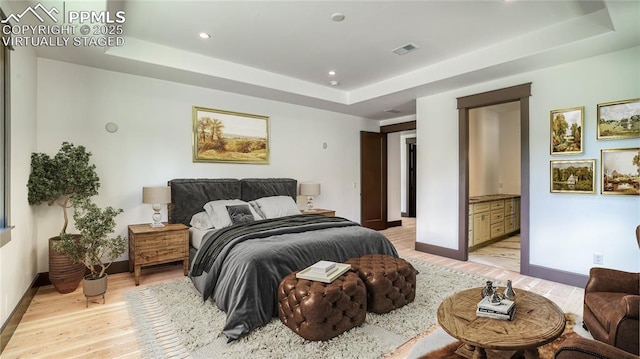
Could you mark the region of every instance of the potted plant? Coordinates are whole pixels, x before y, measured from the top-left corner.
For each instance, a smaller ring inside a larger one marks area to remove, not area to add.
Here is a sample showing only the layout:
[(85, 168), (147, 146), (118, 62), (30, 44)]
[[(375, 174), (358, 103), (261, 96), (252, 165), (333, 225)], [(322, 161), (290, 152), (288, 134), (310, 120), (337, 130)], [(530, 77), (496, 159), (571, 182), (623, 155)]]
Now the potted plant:
[[(64, 219), (61, 234), (65, 234), (68, 223), (68, 213), (67, 209), (75, 205), (79, 201), (98, 194), (99, 179), (95, 170), (95, 165), (89, 163), (91, 153), (86, 151), (84, 146), (76, 146), (67, 142), (63, 142), (61, 147), (57, 154), (52, 157), (43, 153), (31, 153), (31, 171), (28, 182), (28, 201), (31, 206), (45, 203), (59, 206), (62, 210)], [(49, 238), (49, 278), (56, 289), (61, 293), (73, 292), (77, 287), (84, 274), (84, 267), (80, 264), (75, 264), (66, 256), (57, 252), (52, 246), (55, 241), (59, 240), (59, 236)]]
[(86, 298), (103, 295), (107, 289), (107, 276), (106, 271), (113, 261), (126, 251), (126, 241), (122, 236), (111, 237), (107, 236), (113, 232), (116, 225), (115, 217), (124, 211), (120, 208), (116, 209), (110, 206), (102, 209), (88, 199), (76, 202), (73, 216), (76, 227), (80, 233), (78, 238), (65, 234), (61, 234), (61, 240), (54, 244), (54, 249), (67, 255), (73, 262), (82, 264), (90, 271), (83, 279), (83, 292)]

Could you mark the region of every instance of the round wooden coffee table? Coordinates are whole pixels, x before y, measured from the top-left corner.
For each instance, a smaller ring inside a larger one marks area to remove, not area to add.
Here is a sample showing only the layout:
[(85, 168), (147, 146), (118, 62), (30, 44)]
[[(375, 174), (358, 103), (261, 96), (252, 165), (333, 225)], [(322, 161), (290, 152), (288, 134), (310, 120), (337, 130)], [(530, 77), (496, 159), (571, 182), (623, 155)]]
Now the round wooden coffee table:
[(464, 357), (476, 359), (487, 358), (486, 350), (492, 350), (490, 357), (511, 358), (514, 354), (524, 352), (525, 358), (538, 358), (538, 347), (551, 342), (561, 335), (565, 327), (565, 315), (555, 303), (539, 295), (520, 289), (516, 289), (516, 312), (513, 321), (506, 321), (481, 317), (476, 316), (477, 303), (482, 299), (481, 292), (482, 288), (478, 287), (457, 293), (445, 299), (440, 305), (437, 312), (438, 322), (447, 333), (458, 339), (463, 343), (455, 353)]

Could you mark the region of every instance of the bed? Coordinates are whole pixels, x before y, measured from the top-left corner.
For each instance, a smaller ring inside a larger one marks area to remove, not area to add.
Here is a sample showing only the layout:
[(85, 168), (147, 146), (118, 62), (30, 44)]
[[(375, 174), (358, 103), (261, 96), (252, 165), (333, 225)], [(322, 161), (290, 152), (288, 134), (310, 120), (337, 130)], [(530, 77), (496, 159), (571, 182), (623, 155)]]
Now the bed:
[(168, 182), (171, 189), (172, 202), (168, 209), (168, 222), (190, 225), (195, 214), (203, 213), (203, 208), (211, 209), (211, 204), (226, 200), (239, 200), (251, 204), (256, 210), (265, 209), (255, 220), (244, 224), (235, 224), (219, 229), (209, 231), (191, 232), (193, 236), (200, 236), (199, 248), (190, 246), (190, 278), (204, 301), (212, 296), (217, 307), (227, 313), (226, 323), (222, 331), (229, 340), (235, 340), (257, 327), (264, 325), (277, 315), (277, 288), (279, 283), (287, 274), (307, 267), (321, 260), (340, 262), (367, 254), (377, 253), (398, 256), (395, 248), (384, 235), (343, 218), (291, 213), (282, 216), (270, 214), (267, 208), (255, 205), (268, 200), (290, 197), (295, 202), (297, 194), (297, 180), (284, 178), (263, 178), (259, 179), (175, 179)]

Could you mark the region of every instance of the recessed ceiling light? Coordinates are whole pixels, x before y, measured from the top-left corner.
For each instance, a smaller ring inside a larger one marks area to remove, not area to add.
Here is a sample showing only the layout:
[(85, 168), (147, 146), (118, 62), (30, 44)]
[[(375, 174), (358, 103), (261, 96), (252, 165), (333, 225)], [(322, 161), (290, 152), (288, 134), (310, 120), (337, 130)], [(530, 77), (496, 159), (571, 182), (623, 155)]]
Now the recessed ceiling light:
[(327, 73), (331, 76), (335, 76), (336, 75), (336, 71), (332, 70)]
[(345, 15), (340, 13), (335, 13), (331, 15), (331, 19), (336, 22), (340, 22), (344, 20), (345, 19)]
[(212, 36), (210, 34), (203, 32), (202, 32), (198, 34), (199, 37), (203, 39), (208, 39)]
[(341, 83), (337, 82), (339, 81), (333, 80), (328, 83), (332, 86), (337, 86)]

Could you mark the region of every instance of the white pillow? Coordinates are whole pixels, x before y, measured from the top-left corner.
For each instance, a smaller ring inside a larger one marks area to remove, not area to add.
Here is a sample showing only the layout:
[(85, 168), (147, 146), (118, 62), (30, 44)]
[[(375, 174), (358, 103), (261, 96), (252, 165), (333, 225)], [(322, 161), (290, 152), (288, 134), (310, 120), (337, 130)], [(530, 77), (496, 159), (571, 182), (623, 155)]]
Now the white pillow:
[(255, 210), (257, 214), (262, 218), (260, 219), (266, 219), (266, 217), (260, 208), (256, 200), (251, 200), (253, 201), (249, 201), (249, 203), (253, 210)]
[(262, 219), (254, 209), (246, 202), (239, 199), (234, 199), (230, 200), (223, 200), (211, 201), (204, 205), (204, 208), (209, 217), (214, 228), (219, 229), (227, 227), (232, 225), (232, 222), (227, 210), (226, 206), (231, 205), (247, 205), (249, 208), (255, 220), (260, 220)]
[(255, 200), (260, 210), (267, 219), (271, 218), (275, 218), (294, 215), (297, 215), (301, 213), (295, 202), (292, 197), (286, 196), (275, 196), (271, 197), (265, 197)]
[(194, 214), (192, 217), (190, 223), (191, 226), (198, 229), (203, 230), (209, 229), (214, 227), (208, 215), (205, 211)]

